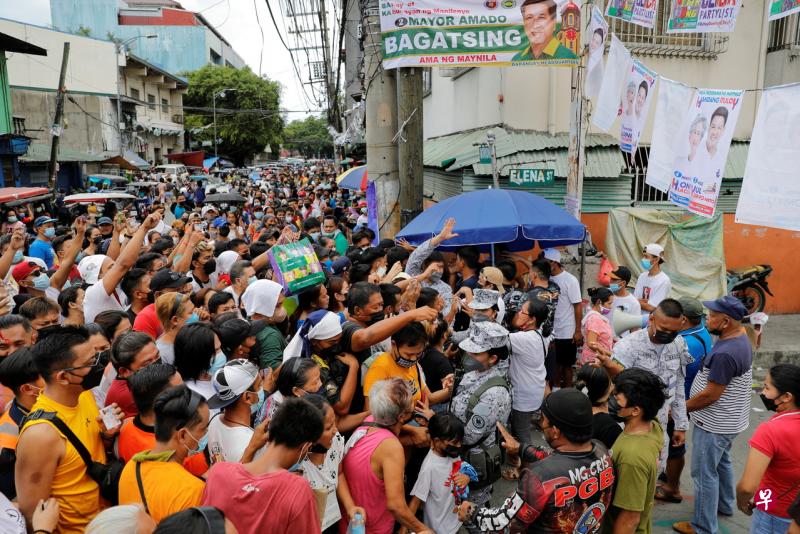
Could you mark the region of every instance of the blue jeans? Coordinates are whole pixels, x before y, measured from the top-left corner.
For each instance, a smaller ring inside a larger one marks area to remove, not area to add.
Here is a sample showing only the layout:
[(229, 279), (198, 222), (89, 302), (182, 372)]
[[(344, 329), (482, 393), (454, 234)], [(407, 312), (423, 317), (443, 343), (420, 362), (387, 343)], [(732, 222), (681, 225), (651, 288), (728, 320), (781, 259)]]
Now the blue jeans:
[(735, 489), (734, 475), (730, 455), (732, 444), (737, 434), (714, 434), (694, 425), (692, 433), (692, 448), (691, 471), (695, 494), (695, 508), (692, 526), (698, 534), (718, 534), (717, 514), (733, 515), (735, 508)]
[(786, 534), (792, 520), (775, 516), (758, 509), (754, 509), (752, 518), (750, 534)]

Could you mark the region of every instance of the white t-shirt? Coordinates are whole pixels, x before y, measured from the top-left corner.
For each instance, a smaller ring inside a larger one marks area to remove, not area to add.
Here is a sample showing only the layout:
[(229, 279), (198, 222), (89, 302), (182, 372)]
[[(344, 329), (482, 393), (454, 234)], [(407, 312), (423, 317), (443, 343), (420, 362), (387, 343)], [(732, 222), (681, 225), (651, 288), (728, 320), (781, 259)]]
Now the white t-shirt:
[(9, 501), (5, 495), (0, 494), (0, 532), (7, 534), (26, 534), (26, 529), (24, 516), (14, 504)]
[(208, 447), (212, 463), (225, 462), (240, 462), (243, 454), (254, 432), (252, 428), (238, 425), (234, 426), (228, 426), (223, 421), (223, 413), (219, 413), (211, 419), (208, 430)]
[(175, 360), (174, 347), (174, 343), (168, 343), (159, 338), (155, 343), (157, 348), (159, 352), (160, 357), (163, 363), (174, 365)]
[(331, 447), (328, 451), (322, 464), (318, 466), (306, 458), (302, 464), (303, 476), (313, 490), (328, 490), (325, 512), (322, 521), (322, 531), (337, 523), (341, 517), (341, 514), (336, 494), (338, 482), (339, 467), (343, 458), (345, 442), (343, 437), (337, 433), (334, 437)]
[(84, 317), (85, 323), (89, 323), (93, 322), (96, 316), (104, 311), (110, 310), (125, 311), (128, 306), (127, 298), (121, 290), (117, 286), (111, 295), (107, 294), (102, 281), (102, 279), (85, 290), (84, 303)]
[(620, 296), (614, 295), (613, 302), (613, 307), (615, 310), (619, 310), (625, 313), (637, 315), (641, 313), (641, 306), (637, 298), (633, 294), (629, 293), (625, 296)]
[(554, 320), (553, 335), (555, 339), (571, 339), (575, 332), (576, 325), (573, 305), (581, 303), (582, 299), (579, 283), (576, 277), (566, 271), (562, 271), (561, 273), (550, 278), (554, 282), (559, 286), (560, 292), (554, 316)]
[(230, 294), (233, 296), (237, 311), (240, 305), (240, 299), (239, 295), (237, 295), (233, 287), (229, 286), (222, 290), (225, 292)]
[(441, 457), (429, 450), (423, 462), (416, 482), (410, 494), (424, 502), (424, 522), (432, 530), (438, 534), (456, 534), (462, 525), (454, 511), (455, 501), (452, 491), (453, 464), (458, 458)]
[(540, 332), (531, 330), (523, 332), (514, 332), (509, 335), (512, 351), (510, 359), (509, 377), (513, 388), (512, 405), (513, 410), (525, 412), (531, 412), (540, 408), (544, 396), (546, 372), (545, 366), (546, 348), (550, 344), (551, 337), (543, 338)]
[[(660, 302), (668, 297), (671, 290), (671, 282), (669, 277), (662, 271), (654, 276), (650, 276), (648, 271), (639, 275), (634, 293), (635, 297), (639, 299), (645, 299), (650, 306), (657, 306)], [(642, 310), (641, 314), (648, 314), (651, 312)]]

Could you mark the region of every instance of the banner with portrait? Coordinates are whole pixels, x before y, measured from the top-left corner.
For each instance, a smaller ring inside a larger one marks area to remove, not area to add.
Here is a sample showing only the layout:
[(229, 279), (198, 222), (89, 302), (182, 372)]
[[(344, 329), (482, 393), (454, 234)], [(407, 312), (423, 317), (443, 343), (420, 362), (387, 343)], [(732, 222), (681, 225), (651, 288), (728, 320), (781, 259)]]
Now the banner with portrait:
[(770, 21), (779, 19), (790, 15), (800, 11), (800, 0), (770, 0), (768, 4), (769, 8), (769, 19)]
[(635, 153), (641, 134), (646, 122), (649, 108), (655, 89), (657, 74), (637, 60), (633, 60), (624, 89), (621, 113), (620, 130), (620, 149), (624, 152), (631, 154)]
[(580, 6), (571, 0), (395, 0), (381, 3), (380, 11), (383, 66), (387, 69), (399, 67), (510, 66), (542, 65), (571, 67), (579, 64), (581, 20)]
[(631, 64), (631, 58), (630, 53), (615, 35), (611, 33), (611, 44), (603, 78), (592, 119), (592, 124), (605, 131), (609, 130), (620, 112), (621, 104), (620, 98)]
[(800, 159), (800, 115), (800, 83), (765, 89), (762, 94), (751, 138), (741, 191), (735, 217), (736, 223), (760, 225), (796, 231), (800, 231), (800, 189), (797, 178)]
[(700, 89), (696, 94), (684, 120), (679, 137), (678, 151), (675, 155), (673, 166), (673, 176), (669, 194), (670, 201), (698, 215), (705, 217), (713, 217), (727, 159), (728, 152), (740, 110), (744, 91), (740, 90)]
[(670, 15), (668, 22), (667, 33), (700, 32), (710, 33), (719, 32), (733, 32), (741, 3), (741, 0), (672, 0)]
[(585, 92), (585, 96), (589, 98), (593, 98), (598, 96), (602, 82), (604, 70), (603, 58), (605, 49), (605, 43), (608, 32), (608, 25), (601, 11), (597, 6), (593, 6), (591, 14), (591, 19), (589, 27), (589, 53), (586, 72)]
[(606, 10), (606, 15), (613, 18), (617, 18), (637, 25), (652, 29), (656, 18), (657, 10), (657, 0), (609, 0)]
[(678, 82), (660, 77), (658, 95), (656, 105), (653, 130), (648, 158), (647, 171), (645, 183), (663, 192), (668, 192), (672, 183), (673, 167), (675, 156), (679, 151), (681, 144), (681, 127), (692, 100), (695, 89)]

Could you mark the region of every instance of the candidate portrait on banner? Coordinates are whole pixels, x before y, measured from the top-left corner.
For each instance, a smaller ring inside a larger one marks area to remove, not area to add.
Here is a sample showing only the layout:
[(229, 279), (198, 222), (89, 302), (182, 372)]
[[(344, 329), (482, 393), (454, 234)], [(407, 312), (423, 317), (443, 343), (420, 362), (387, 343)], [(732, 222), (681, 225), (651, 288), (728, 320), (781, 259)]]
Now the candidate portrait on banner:
[(565, 3), (559, 12), (559, 4), (554, 0), (525, 0), (521, 6), (522, 21), (525, 34), (527, 38), (527, 46), (521, 50), (512, 58), (512, 62), (537, 61), (555, 59), (573, 59), (577, 61), (580, 42), (580, 8), (571, 1)]

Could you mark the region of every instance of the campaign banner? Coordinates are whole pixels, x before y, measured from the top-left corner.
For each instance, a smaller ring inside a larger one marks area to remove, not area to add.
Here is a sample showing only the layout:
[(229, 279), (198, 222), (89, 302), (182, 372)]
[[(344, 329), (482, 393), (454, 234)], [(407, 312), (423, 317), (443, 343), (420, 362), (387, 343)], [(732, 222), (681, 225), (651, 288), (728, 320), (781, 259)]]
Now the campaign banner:
[(657, 74), (638, 61), (634, 60), (628, 75), (622, 106), (622, 112), (620, 126), (620, 149), (624, 152), (631, 154), (635, 152), (640, 137), (646, 121), (650, 104), (657, 80)]
[(654, 120), (654, 125), (648, 159), (646, 179), (647, 184), (663, 192), (668, 192), (672, 182), (674, 156), (679, 153), (681, 142), (680, 134), (683, 121), (692, 102), (694, 88), (688, 86), (678, 82), (660, 77)]
[(761, 97), (751, 138), (742, 186), (735, 217), (737, 223), (759, 225), (796, 231), (800, 231), (800, 189), (797, 178), (798, 163), (800, 159), (800, 130), (797, 126), (800, 116), (800, 83), (765, 89)]
[(717, 32), (733, 32), (741, 3), (739, 0), (673, 0), (668, 22), (667, 33), (698, 32), (712, 33)]
[(770, 0), (769, 5), (769, 21), (776, 20), (800, 11), (800, 0)]
[(275, 276), (276, 281), (282, 285), (286, 295), (293, 295), (325, 281), (325, 274), (314, 250), (313, 245), (305, 238), (300, 241), (274, 246), (269, 250), (268, 254)]
[(608, 32), (608, 25), (601, 11), (597, 6), (593, 6), (589, 28), (589, 53), (586, 72), (585, 95), (591, 99), (598, 96), (602, 82), (604, 71), (603, 59), (605, 47), (605, 43)]
[(641, 26), (652, 29), (656, 18), (657, 6), (657, 0), (610, 0), (607, 6), (606, 13), (607, 16), (620, 19)]
[(519, 66), (536, 65), (573, 67), (579, 64), (581, 17), (580, 7), (572, 0), (547, 0), (527, 5), (521, 0), (385, 0), (380, 5), (381, 34), (384, 68), (446, 66)]
[(692, 104), (685, 117), (680, 136), (680, 145), (673, 164), (673, 176), (669, 194), (670, 201), (698, 215), (709, 218), (713, 216), (725, 168), (729, 147), (738, 117), (744, 92), (743, 90), (702, 89), (697, 91)]
[(626, 78), (630, 69), (631, 61), (630, 53), (616, 36), (612, 33), (610, 49), (600, 90), (592, 117), (592, 124), (606, 132), (610, 129), (615, 119), (620, 113), (621, 95)]

